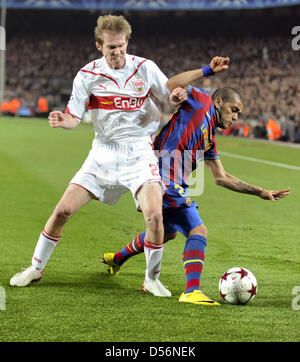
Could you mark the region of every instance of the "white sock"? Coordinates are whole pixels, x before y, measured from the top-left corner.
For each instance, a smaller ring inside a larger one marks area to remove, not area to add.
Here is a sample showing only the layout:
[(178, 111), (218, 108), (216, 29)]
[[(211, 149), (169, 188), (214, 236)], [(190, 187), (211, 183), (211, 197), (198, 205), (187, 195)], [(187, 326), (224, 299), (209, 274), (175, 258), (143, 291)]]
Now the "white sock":
[(43, 230), (43, 232), (41, 233), (37, 243), (36, 246), (32, 259), (32, 266), (36, 269), (42, 272), (46, 264), (51, 256), (61, 237), (62, 236), (54, 236), (50, 235)]
[(159, 278), (162, 258), (164, 243), (157, 244), (150, 242), (145, 239), (144, 244), (144, 251), (146, 259), (146, 268), (145, 279), (146, 281), (151, 280), (156, 280)]

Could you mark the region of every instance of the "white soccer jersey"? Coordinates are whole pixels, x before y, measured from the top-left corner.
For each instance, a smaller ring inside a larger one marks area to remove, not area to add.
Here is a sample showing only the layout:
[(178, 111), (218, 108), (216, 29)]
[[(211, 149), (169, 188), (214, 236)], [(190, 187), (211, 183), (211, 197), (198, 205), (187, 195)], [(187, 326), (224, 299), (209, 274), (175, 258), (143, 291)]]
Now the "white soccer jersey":
[(66, 112), (80, 121), (84, 113), (88, 108), (95, 130), (95, 138), (94, 142), (99, 143), (129, 142), (153, 136), (156, 132), (159, 126), (160, 120), (160, 115), (156, 106), (150, 97), (151, 92), (159, 99), (166, 101), (169, 94), (169, 91), (166, 85), (167, 81), (167, 77), (163, 74), (153, 61), (143, 58), (127, 54), (125, 67), (118, 70), (111, 69), (107, 64), (105, 58), (103, 57), (88, 64), (79, 71), (74, 80), (72, 93), (67, 107)]

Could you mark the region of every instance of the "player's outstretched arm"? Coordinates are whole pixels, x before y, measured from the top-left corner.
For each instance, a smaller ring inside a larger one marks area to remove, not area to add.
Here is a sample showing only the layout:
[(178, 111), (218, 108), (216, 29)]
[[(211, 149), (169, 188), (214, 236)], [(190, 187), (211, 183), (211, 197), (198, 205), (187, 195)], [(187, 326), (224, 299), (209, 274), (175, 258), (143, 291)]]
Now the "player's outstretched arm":
[(68, 114), (64, 114), (63, 112), (59, 111), (51, 111), (48, 117), (50, 127), (55, 128), (59, 128), (59, 127), (70, 130), (73, 129), (78, 126), (78, 122), (75, 118)]
[(217, 160), (206, 160), (205, 164), (209, 169), (213, 177), (216, 184), (223, 187), (236, 192), (248, 194), (258, 196), (264, 200), (268, 200), (275, 201), (281, 198), (288, 196), (290, 193), (291, 188), (287, 188), (282, 190), (266, 190), (258, 186), (250, 184), (246, 182), (241, 180), (225, 171), (220, 160), (216, 159)]
[(221, 57), (217, 56), (212, 59), (209, 65), (205, 67), (194, 70), (184, 72), (178, 74), (171, 78), (167, 82), (167, 86), (170, 91), (173, 91), (175, 88), (180, 87), (184, 88), (195, 81), (205, 76), (213, 75), (229, 68), (229, 64), (230, 60), (228, 57)]

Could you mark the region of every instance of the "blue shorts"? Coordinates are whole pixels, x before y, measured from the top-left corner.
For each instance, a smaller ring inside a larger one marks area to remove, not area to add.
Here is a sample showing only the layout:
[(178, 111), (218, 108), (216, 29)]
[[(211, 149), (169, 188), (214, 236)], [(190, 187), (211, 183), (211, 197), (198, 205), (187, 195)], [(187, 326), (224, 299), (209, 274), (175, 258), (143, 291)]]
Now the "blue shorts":
[(204, 223), (203, 222), (200, 217), (196, 206), (193, 205), (188, 207), (183, 206), (179, 208), (173, 210), (169, 209), (165, 211), (163, 215), (164, 221), (164, 225), (165, 233), (170, 234), (176, 233), (178, 231), (186, 237), (188, 237), (189, 232), (196, 227)]
[(168, 187), (164, 194), (163, 199), (163, 208), (164, 210), (171, 209), (177, 209), (183, 207), (189, 207), (193, 206), (198, 207), (198, 205), (189, 197), (188, 192), (188, 187), (186, 186), (182, 186), (177, 184), (172, 181), (169, 181)]

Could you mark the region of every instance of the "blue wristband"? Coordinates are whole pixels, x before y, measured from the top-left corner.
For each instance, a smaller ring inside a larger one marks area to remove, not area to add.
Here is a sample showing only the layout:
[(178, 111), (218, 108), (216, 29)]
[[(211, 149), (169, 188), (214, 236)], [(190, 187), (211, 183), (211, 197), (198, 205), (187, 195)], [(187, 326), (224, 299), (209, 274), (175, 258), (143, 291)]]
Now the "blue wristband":
[(215, 74), (211, 67), (209, 66), (211, 65), (208, 65), (202, 68), (203, 76), (205, 77), (210, 76)]

